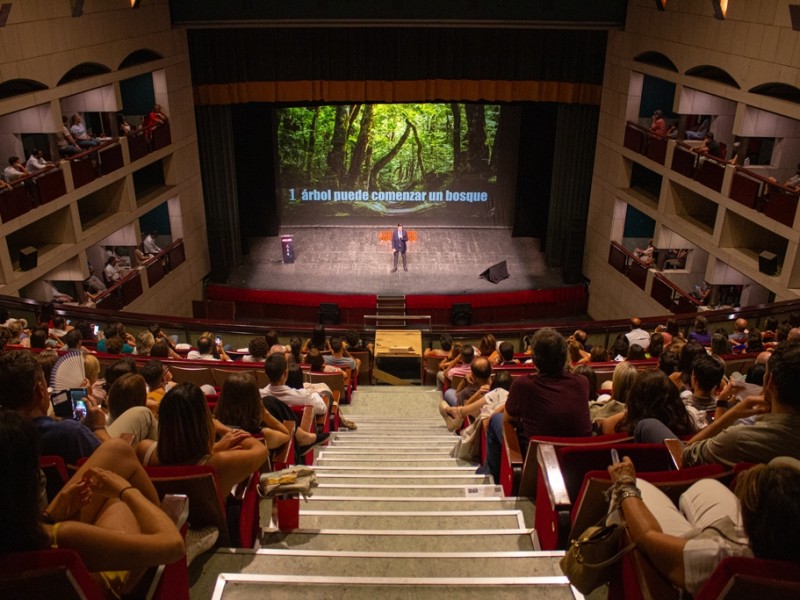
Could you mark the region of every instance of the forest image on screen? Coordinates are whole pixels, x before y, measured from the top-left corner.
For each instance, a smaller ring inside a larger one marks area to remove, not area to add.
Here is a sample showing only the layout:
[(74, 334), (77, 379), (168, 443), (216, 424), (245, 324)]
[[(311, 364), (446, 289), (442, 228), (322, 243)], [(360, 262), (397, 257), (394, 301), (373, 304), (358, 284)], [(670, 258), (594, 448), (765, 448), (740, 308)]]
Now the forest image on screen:
[(352, 104), (281, 108), (276, 111), (277, 169), (277, 194), (282, 204), (283, 225), (315, 225), (346, 218), (349, 224), (379, 224), (395, 222), (448, 225), (459, 224), (490, 224), (496, 203), (506, 201), (504, 186), (498, 186), (498, 156), (509, 156), (500, 146), (506, 143), (501, 122), (508, 108), (495, 105), (456, 103), (426, 103), (422, 104)]

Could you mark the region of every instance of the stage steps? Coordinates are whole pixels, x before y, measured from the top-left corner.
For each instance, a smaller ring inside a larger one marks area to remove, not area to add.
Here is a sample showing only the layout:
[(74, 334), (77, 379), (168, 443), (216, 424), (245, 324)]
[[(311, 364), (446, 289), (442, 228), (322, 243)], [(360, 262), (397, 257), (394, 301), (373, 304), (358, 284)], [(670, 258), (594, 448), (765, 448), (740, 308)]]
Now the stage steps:
[(315, 462), (319, 485), (310, 499), (300, 505), (299, 529), (283, 534), (269, 523), (270, 505), (265, 500), (261, 507), (266, 526), (259, 550), (223, 549), (197, 559), (190, 569), (192, 598), (241, 599), (272, 597), (295, 599), (400, 599), (441, 600), (443, 594), (461, 599), (508, 598), (577, 599), (557, 565), (562, 553), (535, 551), (532, 503), (526, 499), (507, 498), (483, 476), (475, 475), (476, 466), (448, 457), (456, 437), (447, 431), (436, 409), (441, 394), (412, 387), (391, 389), (363, 386), (354, 395), (353, 404), (345, 408), (348, 417), (358, 424), (358, 430), (336, 432), (328, 446), (318, 450)]
[(405, 295), (396, 295), (378, 294), (376, 300), (376, 314), (378, 317), (376, 320), (376, 327), (381, 328), (381, 327), (393, 329), (394, 328), (401, 329), (406, 326), (406, 320), (398, 318), (406, 316), (406, 299)]

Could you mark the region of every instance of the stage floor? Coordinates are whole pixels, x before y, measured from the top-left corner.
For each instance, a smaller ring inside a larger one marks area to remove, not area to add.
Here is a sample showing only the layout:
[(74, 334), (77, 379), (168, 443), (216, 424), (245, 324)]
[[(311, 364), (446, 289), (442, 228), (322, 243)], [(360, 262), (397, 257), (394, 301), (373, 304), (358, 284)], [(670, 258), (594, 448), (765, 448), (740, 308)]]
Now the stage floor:
[[(232, 272), (227, 285), (254, 289), (341, 293), (394, 294), (440, 294), (485, 293), (563, 287), (561, 270), (547, 267), (537, 239), (522, 237), (512, 238), (510, 228), (416, 228), (418, 241), (409, 243), (407, 257), (409, 272), (403, 272), (400, 260), (397, 273), (392, 273), (392, 255), (390, 241), (379, 241), (379, 232), (390, 228), (362, 227), (283, 227), (281, 235), (294, 235), (295, 264), (282, 264), (280, 237), (256, 238), (250, 239), (250, 252), (243, 265)], [(509, 278), (495, 284), (479, 277), (480, 272), (503, 260), (507, 261)]]

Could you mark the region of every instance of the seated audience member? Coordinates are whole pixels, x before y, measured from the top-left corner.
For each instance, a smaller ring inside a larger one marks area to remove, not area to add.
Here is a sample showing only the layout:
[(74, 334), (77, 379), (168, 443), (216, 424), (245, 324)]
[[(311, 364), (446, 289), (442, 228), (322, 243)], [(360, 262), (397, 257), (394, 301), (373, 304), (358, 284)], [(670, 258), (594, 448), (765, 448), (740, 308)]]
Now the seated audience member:
[(574, 367), (571, 371), (575, 374), (580, 375), (586, 378), (589, 385), (589, 398), (590, 402), (596, 401), (598, 396), (598, 382), (596, 372), (587, 364), (581, 364)]
[(73, 328), (68, 331), (62, 336), (61, 335), (61, 340), (64, 345), (66, 350), (76, 351), (81, 350), (82, 346), (82, 339), (81, 332), (78, 330)]
[(476, 419), (487, 419), (503, 409), (512, 383), (512, 375), (507, 371), (498, 371), (490, 379), (490, 383), (483, 383), (462, 405), (454, 406), (440, 403), (440, 411), (449, 430), (456, 430), (462, 426), (465, 418)]
[(460, 343), (454, 342), (448, 355), (441, 360), (438, 366), (437, 379), (437, 390), (442, 390), (445, 374), (448, 370), (459, 362), (461, 353), (462, 346)]
[(726, 356), (732, 353), (732, 348), (727, 336), (721, 333), (716, 333), (711, 336), (711, 343), (710, 345), (712, 354), (718, 356)]
[(53, 164), (44, 159), (43, 151), (35, 148), (31, 153), (25, 165), (26, 170), (30, 173), (35, 173), (49, 167)]
[(47, 415), (51, 407), (51, 402), (47, 384), (41, 367), (33, 353), (26, 351), (12, 351), (0, 355), (0, 387), (3, 391), (3, 407), (15, 411), (27, 421), (30, 421), (39, 433), (41, 438), (41, 449), (44, 454), (61, 456), (67, 464), (76, 464), (79, 459), (90, 455), (104, 441), (111, 438), (105, 428), (105, 415), (101, 409), (87, 403), (86, 416), (80, 421), (69, 419), (57, 420)]
[(216, 343), (212, 337), (208, 336), (203, 336), (198, 339), (197, 345), (197, 349), (189, 351), (186, 358), (190, 360), (227, 361), (231, 360), (225, 351), (221, 343)]
[(730, 556), (753, 556), (764, 559), (792, 561), (800, 561), (800, 546), (795, 542), (800, 534), (800, 474), (794, 461), (779, 459), (768, 465), (758, 465), (739, 474), (734, 492), (717, 480), (703, 479), (691, 486), (680, 498), (680, 512), (662, 491), (642, 479), (637, 479), (633, 463), (626, 456), (623, 461), (607, 468), (615, 485), (612, 489), (613, 501), (619, 505), (631, 539), (659, 573), (675, 586), (694, 595), (700, 590), (722, 560)]
[(609, 353), (613, 361), (619, 362), (623, 361), (627, 356), (629, 350), (630, 344), (625, 334), (619, 333), (609, 351)]
[[(777, 456), (789, 456), (800, 459), (800, 355), (800, 345), (786, 345), (775, 349), (770, 358), (764, 380), (763, 396), (751, 396), (727, 409), (720, 405), (722, 411), (710, 425), (697, 433), (683, 449), (683, 466), (718, 463), (729, 469), (739, 462), (767, 462)], [(669, 428), (647, 425), (651, 432), (651, 441), (677, 437)], [(746, 417), (755, 417), (753, 425), (736, 422)]]
[(349, 373), (353, 373), (357, 374), (360, 368), (360, 360), (351, 357), (344, 344), (341, 338), (336, 335), (330, 338), (331, 354), (324, 356), (324, 362), (328, 365), (350, 370), (346, 375), (346, 385), (349, 379)]
[(303, 355), (301, 351), (302, 345), (302, 340), (297, 336), (291, 336), (288, 348), (288, 352), (285, 353), (287, 361), (291, 365), (303, 363)]
[[(150, 356), (154, 358), (176, 358), (172, 355), (172, 351), (168, 345), (164, 340), (157, 340), (154, 344), (150, 352)], [(177, 356), (181, 359), (183, 357)]]
[(654, 259), (654, 250), (653, 241), (649, 240), (647, 248), (643, 249), (637, 247), (634, 252), (634, 255), (643, 263), (647, 266), (653, 265)]
[(532, 345), (534, 362), (539, 373), (516, 378), (511, 386), (503, 415), (495, 415), (491, 418), (487, 436), (487, 468), (498, 483), (504, 419), (512, 422), (519, 436), (520, 448), (527, 449), (529, 438), (539, 435), (566, 437), (589, 436), (592, 432), (589, 410), (588, 383), (585, 377), (566, 371), (567, 347), (566, 341), (556, 330), (545, 328), (538, 331), (534, 336)]
[[(443, 401), (446, 405), (453, 406), (462, 406), (466, 400), (476, 393), (481, 386), (487, 386), (491, 383), (492, 369), (491, 364), (486, 357), (475, 357), (470, 364), (470, 372), (464, 376), (457, 388), (450, 388), (445, 392)], [(443, 413), (443, 406), (440, 402), (440, 413)]]
[[(288, 367), (288, 371), (286, 379), (286, 385), (290, 388), (296, 390), (302, 390), (308, 394), (317, 393), (329, 404), (333, 401), (333, 393), (330, 388), (326, 383), (320, 382), (311, 383), (304, 380), (304, 373), (299, 364), (293, 364)], [(340, 425), (345, 428), (354, 430), (358, 428), (354, 423), (346, 419), (342, 413), (340, 413)], [(265, 405), (270, 412), (277, 418), (276, 413), (272, 410), (271, 405), (267, 404), (268, 399), (280, 403), (282, 402), (273, 397), (269, 396), (264, 398)], [(337, 368), (324, 365), (324, 361), (320, 363), (316, 358), (313, 363), (323, 369), (335, 369)], [(327, 438), (327, 434), (321, 434), (315, 444), (323, 443)], [(324, 424), (323, 417), (317, 417), (317, 431)], [(319, 353), (315, 348), (309, 354), (309, 357)], [(298, 427), (300, 423), (299, 417), (297, 417)]]
[(133, 128), (129, 122), (127, 122), (126, 117), (121, 113), (117, 113), (116, 117), (117, 123), (118, 133), (120, 137), (124, 137), (129, 135), (133, 129)]
[(81, 148), (77, 144), (75, 140), (72, 136), (68, 128), (68, 124), (67, 115), (62, 115), (62, 126), (60, 131), (56, 133), (56, 141), (58, 148), (59, 155), (63, 158), (65, 158), (78, 153), (81, 152)]
[(776, 333), (779, 323), (777, 318), (771, 316), (766, 318), (764, 323), (764, 327), (761, 334), (762, 340), (765, 344), (771, 342), (775, 341)]
[(497, 364), (498, 366), (507, 365), (516, 365), (520, 364), (519, 360), (514, 358), (515, 349), (513, 343), (506, 341), (502, 341), (499, 346), (498, 351), (500, 359)]
[(692, 381), (692, 376), (693, 362), (695, 357), (707, 354), (704, 347), (696, 341), (690, 341), (681, 347), (678, 353), (679, 359), (678, 370), (670, 376), (671, 381), (678, 387), (679, 391), (692, 390), (693, 386)]
[(642, 433), (641, 422), (645, 426), (649, 423), (646, 419), (659, 421), (677, 435), (683, 436), (695, 433), (697, 429), (691, 409), (684, 405), (676, 388), (661, 370), (647, 370), (638, 374), (627, 396), (626, 411), (606, 419), (603, 426), (612, 425), (614, 432), (624, 432), (634, 437), (636, 442), (643, 442), (648, 440), (646, 431)]
[(248, 373), (235, 373), (228, 377), (223, 384), (219, 400), (215, 408), (214, 417), (226, 426), (240, 428), (253, 435), (262, 435), (269, 449), (278, 448), (289, 440), (289, 432), (283, 423), (274, 418), (264, 407), (255, 379)]
[(172, 350), (175, 350), (175, 345), (172, 339), (166, 334), (158, 323), (152, 323), (148, 326), (148, 330), (152, 334), (155, 340), (161, 340), (165, 342)]
[(703, 142), (700, 147), (693, 149), (697, 152), (715, 157), (721, 159), (725, 158), (724, 152), (719, 142), (716, 141), (713, 132), (707, 131), (704, 136)]
[(746, 342), (748, 338), (748, 323), (746, 319), (742, 318), (737, 318), (734, 324), (734, 332), (729, 337), (729, 339), (735, 346)]
[(105, 346), (107, 354), (118, 355), (123, 353), (124, 344), (121, 338), (116, 337), (106, 340)]
[(679, 358), (678, 354), (672, 351), (668, 351), (662, 353), (659, 357), (659, 362), (658, 369), (669, 377), (675, 372), (678, 371)]
[(688, 334), (688, 341), (695, 341), (703, 346), (710, 346), (711, 338), (711, 334), (708, 330), (708, 321), (704, 316), (699, 315), (695, 318), (694, 325), (694, 330)]
[(650, 132), (658, 136), (662, 137), (667, 135), (667, 125), (665, 121), (661, 110), (655, 110), (652, 116), (651, 121), (650, 128)]
[(638, 344), (635, 343), (630, 345), (627, 356), (625, 360), (632, 361), (646, 360), (647, 357), (644, 349)]
[(684, 249), (671, 249), (669, 253), (669, 258), (665, 261), (663, 266), (665, 270), (668, 269), (681, 269), (685, 268), (686, 262), (688, 255), (688, 250)]
[(597, 423), (599, 431), (605, 435), (615, 433), (615, 426), (617, 422), (613, 417), (624, 412), (631, 391), (639, 373), (635, 366), (626, 361), (620, 363), (615, 367), (612, 377), (612, 383), (610, 397), (601, 403), (602, 397), (590, 407), (590, 414), (592, 421)]
[(76, 113), (70, 118), (70, 132), (77, 145), (82, 149), (86, 149), (94, 147), (100, 144), (100, 142), (88, 134), (86, 127), (80, 114)]
[(52, 342), (55, 346), (55, 340), (49, 340), (48, 331), (46, 327), (36, 326), (31, 331), (29, 338), (29, 347), (33, 349), (43, 349), (49, 346), (48, 341)]
[(641, 328), (641, 320), (637, 317), (632, 317), (629, 322), (630, 331), (624, 334), (628, 341), (629, 345), (637, 344), (646, 351), (649, 346), (650, 340), (650, 335), (648, 332)]
[(145, 115), (142, 124), (143, 127), (155, 127), (167, 123), (169, 119), (159, 104), (154, 104), (153, 110)]
[(591, 354), (585, 351), (580, 343), (571, 336), (568, 340), (568, 361), (573, 364), (590, 362)]
[(147, 392), (145, 380), (140, 374), (126, 373), (115, 380), (108, 390), (107, 403), (108, 407), (107, 430), (110, 436), (115, 438), (125, 434), (133, 434), (135, 444), (145, 439), (156, 440), (158, 431), (158, 423), (154, 415), (146, 406)]
[(66, 321), (65, 317), (58, 315), (52, 319), (53, 326), (49, 328), (49, 336), (59, 341), (67, 332), (69, 328)]
[(51, 348), (43, 350), (36, 355), (36, 359), (42, 369), (44, 377), (46, 382), (50, 382), (52, 370), (59, 358), (57, 351)]
[(143, 265), (149, 261), (153, 259), (153, 255), (146, 253), (142, 250), (141, 246), (135, 246), (134, 249), (134, 255), (136, 259), (136, 264)]
[(108, 597), (119, 597), (132, 589), (147, 568), (176, 561), (184, 554), (184, 541), (171, 519), (160, 509), (158, 495), (131, 448), (121, 440), (107, 441), (97, 450), (43, 510), (39, 462), (40, 450), (35, 428), (12, 411), (0, 408), (0, 451), (3, 457), (3, 482), (9, 492), (2, 494), (3, 519), (0, 528), (0, 555), (57, 548), (74, 550)]
[(747, 342), (746, 340), (746, 353), (759, 353), (764, 351), (764, 346), (763, 341), (760, 330), (756, 328), (754, 328), (749, 331)]
[(157, 231), (150, 231), (144, 239), (142, 243), (142, 249), (145, 254), (155, 255), (161, 252), (163, 250), (156, 244)]
[(655, 332), (650, 335), (650, 343), (647, 349), (647, 357), (652, 359), (656, 359), (660, 357), (664, 350), (664, 336), (660, 332)]
[(95, 355), (85, 351), (83, 355), (84, 370), (86, 381), (86, 386), (87, 392), (94, 405), (99, 406), (105, 406), (107, 394), (104, 388), (105, 380), (100, 378), (101, 368), (100, 362)]
[(445, 357), (449, 356), (451, 350), (453, 345), (453, 339), (451, 334), (447, 333), (441, 333), (439, 340), (440, 348), (433, 348), (433, 342), (430, 343), (430, 347), (425, 349), (423, 354), (425, 357), (430, 356)]
[(487, 333), (482, 338), (478, 346), (478, 355), (488, 358), (492, 365), (496, 365), (499, 360), (499, 355), (497, 349), (497, 345), (496, 338), (491, 333)]
[(440, 370), (437, 374), (437, 380), (443, 383), (446, 379), (449, 387), (454, 377), (465, 377), (471, 370), (471, 363), (475, 355), (474, 346), (467, 344), (461, 347), (458, 358), (454, 361), (453, 365), (445, 371)]
[(152, 359), (142, 366), (140, 372), (147, 385), (148, 391), (146, 398), (146, 405), (157, 418), (158, 416), (159, 406), (166, 392), (166, 389), (172, 378), (171, 373), (163, 364), (159, 359)]
[(118, 266), (117, 265), (117, 259), (114, 255), (107, 259), (104, 269), (104, 274), (107, 285), (112, 285), (122, 279), (122, 275)]
[(317, 373), (327, 373), (331, 374), (336, 373), (340, 373), (344, 376), (344, 371), (338, 367), (331, 365), (325, 363), (325, 356), (320, 353), (315, 347), (305, 356), (306, 362), (310, 368), (310, 372)]
[(8, 182), (12, 182), (25, 176), (28, 175), (28, 171), (22, 163), (20, 158), (16, 156), (11, 156), (8, 160), (8, 165), (3, 172), (5, 177)]
[(364, 343), (356, 330), (351, 329), (346, 332), (345, 337), (346, 348), (350, 351), (359, 352), (367, 351), (370, 364), (372, 364), (374, 356), (374, 347), (372, 343)]
[(603, 362), (609, 362), (609, 354), (607, 350), (604, 346), (594, 346), (590, 353), (590, 363)]
[(310, 338), (305, 341), (301, 350), (302, 353), (306, 353), (313, 348), (317, 349), (321, 352), (330, 352), (331, 349), (326, 336), (324, 325), (318, 323), (315, 327)]
[(155, 342), (153, 335), (148, 331), (141, 331), (136, 337), (136, 346), (133, 354), (140, 356), (149, 356), (150, 353)]
[(277, 353), (268, 357), (265, 363), (265, 372), (270, 383), (260, 391), (261, 397), (271, 396), (290, 406), (301, 405), (312, 405), (316, 416), (327, 415), (328, 407), (320, 394), (304, 389), (295, 389), (285, 385), (288, 374), (288, 365), (284, 354)]
[(93, 299), (98, 294), (106, 290), (107, 288), (106, 284), (95, 275), (95, 269), (90, 261), (88, 264), (89, 277), (83, 281), (84, 289)]
[(267, 357), (267, 352), (269, 348), (266, 341), (263, 337), (253, 337), (248, 344), (248, 354), (242, 357), (242, 362), (263, 363)]

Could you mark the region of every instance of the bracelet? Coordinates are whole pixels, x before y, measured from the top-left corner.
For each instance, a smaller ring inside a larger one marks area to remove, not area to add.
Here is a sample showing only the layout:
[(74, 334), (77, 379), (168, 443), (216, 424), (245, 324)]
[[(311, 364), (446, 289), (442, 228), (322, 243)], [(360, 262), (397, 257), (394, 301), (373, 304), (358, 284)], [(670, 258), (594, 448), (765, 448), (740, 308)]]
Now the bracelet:
[(106, 427), (104, 426), (97, 426), (91, 428), (91, 431), (96, 431), (104, 429), (106, 429)]
[(625, 490), (620, 494), (617, 501), (621, 504), (625, 499), (633, 497), (637, 498), (641, 500), (642, 496), (641, 491), (637, 488), (631, 485), (631, 488)]
[(134, 485), (129, 485), (129, 486), (121, 490), (118, 495), (118, 499), (122, 501), (123, 501), (123, 494), (127, 491), (131, 489), (136, 489)]

